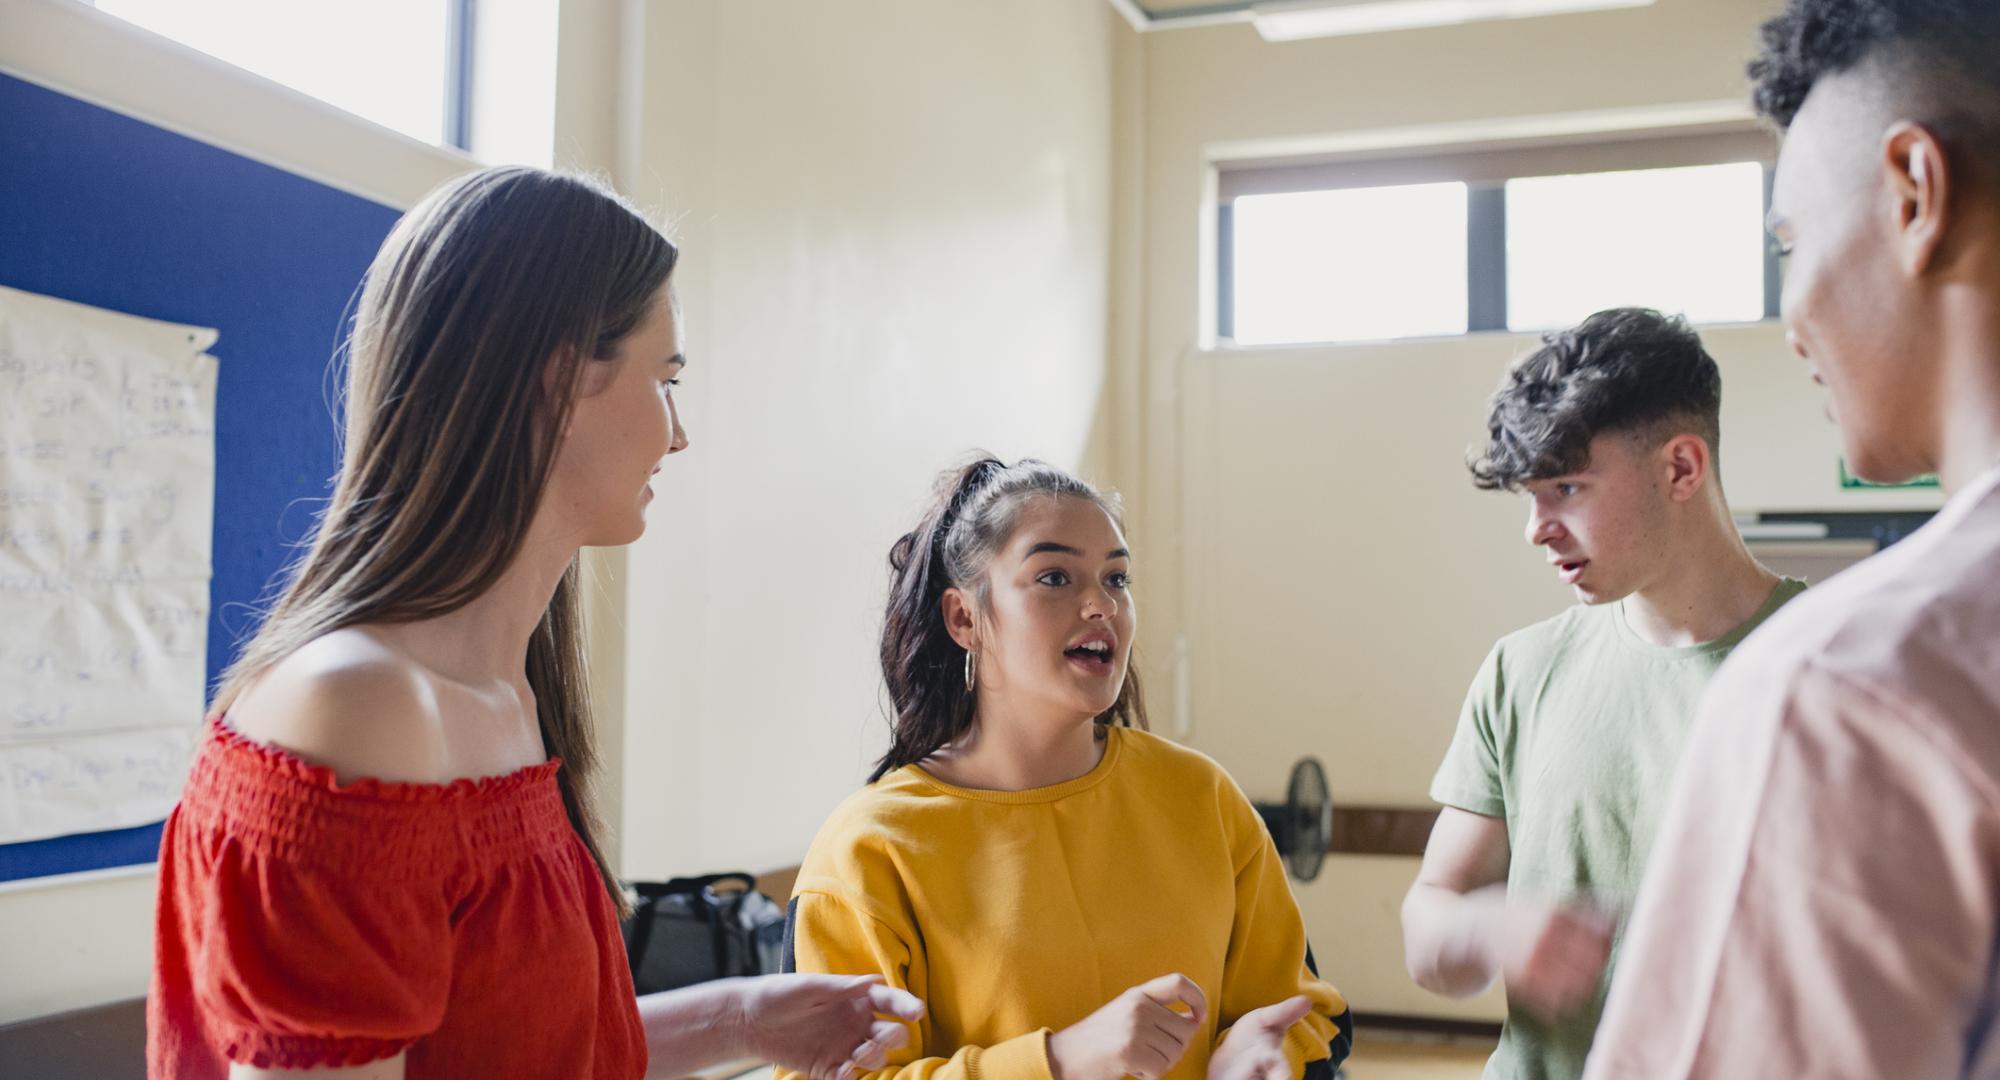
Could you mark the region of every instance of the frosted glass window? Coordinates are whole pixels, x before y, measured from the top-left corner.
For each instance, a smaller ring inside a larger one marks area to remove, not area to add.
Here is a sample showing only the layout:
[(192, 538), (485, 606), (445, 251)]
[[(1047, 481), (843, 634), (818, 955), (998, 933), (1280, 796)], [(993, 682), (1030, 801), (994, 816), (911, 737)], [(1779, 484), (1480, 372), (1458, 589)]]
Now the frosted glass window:
[(94, 0), (97, 8), (205, 53), (427, 143), (445, 142), (449, 55), (447, 2), (440, 0)]
[(1462, 182), (1243, 196), (1232, 202), (1233, 340), (1240, 344), (1327, 342), (1463, 334), (1468, 326), (1467, 243), (1467, 188)]
[(474, 80), (469, 150), (488, 164), (524, 164), (544, 168), (552, 166), (555, 146), (556, 56), (560, 14), (558, 0), (509, 0), (505, 3), (480, 3), (474, 21)]
[(1684, 314), (1697, 323), (1751, 322), (1764, 316), (1763, 169), (1757, 162), (1708, 166), (1515, 179), (1506, 183), (1507, 289), (1508, 325), (1513, 330), (1537, 330), (1570, 325), (1603, 308), (1642, 305)]

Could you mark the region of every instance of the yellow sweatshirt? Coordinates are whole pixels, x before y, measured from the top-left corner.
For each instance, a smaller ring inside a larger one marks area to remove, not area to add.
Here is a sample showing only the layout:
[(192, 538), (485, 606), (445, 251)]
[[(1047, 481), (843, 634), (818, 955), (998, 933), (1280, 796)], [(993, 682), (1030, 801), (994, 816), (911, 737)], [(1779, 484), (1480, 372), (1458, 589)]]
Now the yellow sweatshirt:
[[(1209, 1015), (1170, 1080), (1202, 1080), (1211, 1054), (1240, 1015), (1304, 992), (1314, 1010), (1288, 1032), (1286, 1048), (1296, 1075), (1331, 1073), (1352, 1043), (1347, 1008), (1338, 991), (1309, 972), (1304, 926), (1274, 845), (1253, 807), (1227, 774), (1208, 757), (1142, 731), (1113, 727), (1099, 765), (1082, 778), (1050, 787), (1011, 793), (948, 786), (916, 766), (899, 769), (847, 799), (823, 826), (805, 859), (792, 901), (786, 953), (788, 971), (879, 975), (928, 1002), (928, 1015), (873, 1080), (1049, 1080), (1048, 1035), (1088, 1016), (1125, 989), (1176, 971), (1202, 987)], [(776, 1080), (800, 1080), (780, 1069)]]

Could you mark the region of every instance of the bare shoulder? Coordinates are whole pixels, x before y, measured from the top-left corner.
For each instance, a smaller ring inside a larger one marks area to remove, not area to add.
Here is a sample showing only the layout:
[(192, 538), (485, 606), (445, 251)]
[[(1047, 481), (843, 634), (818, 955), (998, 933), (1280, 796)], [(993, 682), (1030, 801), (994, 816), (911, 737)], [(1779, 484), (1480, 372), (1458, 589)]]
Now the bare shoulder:
[(316, 639), (272, 666), (228, 708), (228, 725), (248, 739), (285, 749), (310, 762), (332, 768), (343, 783), (364, 777), (396, 782), (437, 782), (445, 779), (447, 758), (435, 690), (423, 667), (362, 627), (343, 629)]

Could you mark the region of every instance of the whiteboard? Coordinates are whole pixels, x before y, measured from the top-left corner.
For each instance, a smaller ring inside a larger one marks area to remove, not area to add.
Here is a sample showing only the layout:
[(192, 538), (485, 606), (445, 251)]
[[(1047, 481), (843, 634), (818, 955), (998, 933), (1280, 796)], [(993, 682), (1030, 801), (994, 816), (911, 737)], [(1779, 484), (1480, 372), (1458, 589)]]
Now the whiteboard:
[(135, 317), (0, 286), (0, 844), (135, 826), (162, 820), (176, 801), (193, 751), (204, 702), (215, 459), (216, 330)]

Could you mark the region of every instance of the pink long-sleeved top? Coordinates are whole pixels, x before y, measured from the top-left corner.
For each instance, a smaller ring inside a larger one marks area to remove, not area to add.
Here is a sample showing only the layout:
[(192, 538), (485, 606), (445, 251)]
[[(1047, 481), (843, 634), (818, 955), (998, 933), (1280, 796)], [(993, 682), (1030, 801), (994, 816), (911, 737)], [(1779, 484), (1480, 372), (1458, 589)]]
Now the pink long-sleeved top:
[(1625, 941), (1620, 967), (1587, 1067), (1586, 1080), (2000, 1077), (2000, 767), (2000, 466), (1955, 495), (1933, 521), (1896, 546), (1808, 591), (1767, 622), (1723, 667), (1703, 699)]

